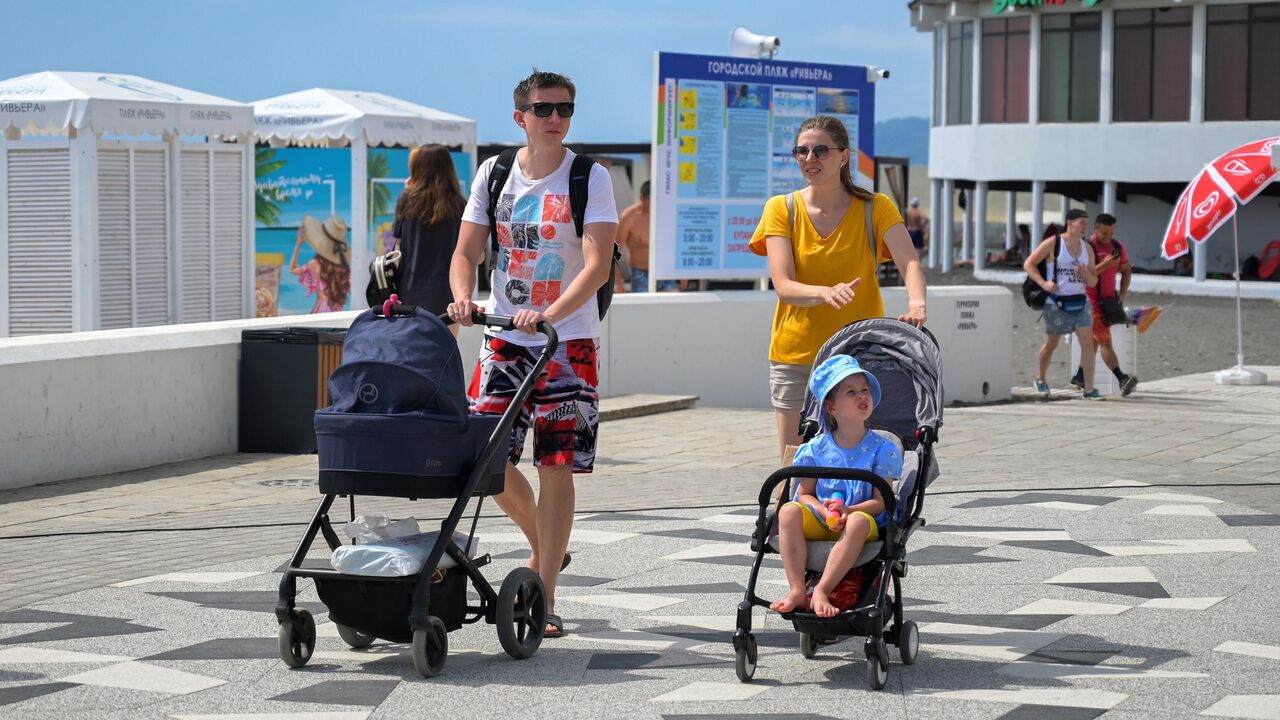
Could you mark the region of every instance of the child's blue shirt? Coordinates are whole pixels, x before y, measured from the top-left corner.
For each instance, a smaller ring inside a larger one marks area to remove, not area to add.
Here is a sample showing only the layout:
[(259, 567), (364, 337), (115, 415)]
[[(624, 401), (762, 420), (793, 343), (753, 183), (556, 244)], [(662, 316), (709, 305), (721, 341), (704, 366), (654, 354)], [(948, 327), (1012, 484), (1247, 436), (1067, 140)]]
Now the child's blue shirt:
[[(903, 463), (902, 453), (893, 443), (876, 433), (868, 430), (862, 441), (854, 448), (844, 448), (838, 445), (831, 433), (822, 433), (804, 444), (797, 450), (793, 462), (796, 466), (837, 467), (867, 470), (891, 482), (900, 476)], [(838, 491), (846, 497), (844, 504), (849, 507), (873, 499), (874, 487), (865, 481), (818, 478), (815, 495), (823, 504)], [(887, 512), (881, 512), (875, 519), (877, 524), (883, 527), (887, 521)], [(791, 499), (797, 499), (798, 483)]]

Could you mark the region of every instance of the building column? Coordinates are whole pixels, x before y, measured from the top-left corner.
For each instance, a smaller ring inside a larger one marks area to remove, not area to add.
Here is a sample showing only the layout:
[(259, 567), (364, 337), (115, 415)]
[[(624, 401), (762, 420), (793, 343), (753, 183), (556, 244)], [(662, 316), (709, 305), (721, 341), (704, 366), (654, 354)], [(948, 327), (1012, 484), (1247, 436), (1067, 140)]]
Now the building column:
[(975, 271), (983, 270), (985, 266), (987, 211), (988, 185), (987, 181), (977, 181), (971, 201), (974, 218), (973, 241), (973, 258)]
[(1101, 26), (1099, 35), (1100, 43), (1100, 54), (1099, 123), (1105, 126), (1111, 123), (1113, 99), (1113, 62), (1114, 12), (1113, 6), (1107, 5), (1102, 8)]
[(982, 18), (976, 17), (972, 20), (973, 26), (973, 44), (971, 90), (972, 95), (971, 106), (971, 124), (976, 129), (980, 122), (981, 112), (982, 84), (982, 74), (981, 70), (982, 64)]
[(1017, 194), (1014, 190), (1007, 193), (1006, 208), (1007, 217), (1006, 222), (1005, 242), (1004, 246), (1006, 250), (1012, 248), (1017, 244), (1017, 223), (1016, 219), (1017, 201)]
[(963, 220), (961, 236), (961, 246), (959, 256), (961, 260), (968, 260), (972, 258), (971, 253), (973, 245), (973, 221), (974, 217), (973, 194), (971, 190), (962, 190), (961, 192), (966, 201), (963, 213)]
[(1043, 180), (1033, 180), (1032, 185), (1031, 212), (1032, 210), (1031, 233), (1031, 245), (1033, 249), (1039, 244), (1043, 236), (1045, 228), (1043, 221), (1044, 199), (1045, 184)]
[(954, 210), (953, 205), (955, 197), (954, 188), (954, 180), (946, 178), (943, 182), (941, 201), (936, 212), (935, 224), (941, 229), (940, 248), (940, 269), (944, 272), (952, 271), (953, 261), (953, 250)]
[(938, 179), (932, 179), (930, 183), (930, 212), (932, 216), (930, 227), (928, 243), (927, 267), (934, 270), (939, 266), (940, 242), (940, 230), (941, 224), (939, 220), (940, 216), (939, 210), (941, 206), (942, 188), (942, 181)]
[[(1039, 121), (1038, 113), (1039, 103), (1039, 88), (1041, 17), (1041, 13), (1036, 12), (1030, 14), (1030, 26), (1028, 68), (1028, 123), (1035, 126)], [(1032, 237), (1033, 242), (1037, 242), (1038, 238)]]
[(1206, 243), (1200, 243), (1192, 242), (1193, 262), (1193, 278), (1195, 282), (1203, 282), (1207, 276), (1207, 250)]
[(1191, 83), (1189, 117), (1189, 123), (1198, 124), (1202, 122), (1204, 117), (1204, 64), (1206, 44), (1207, 20), (1207, 9), (1205, 3), (1192, 4), (1191, 47), (1191, 68), (1190, 79)]
[(1065, 227), (1067, 220), (1067, 215), (1070, 210), (1070, 199), (1064, 194), (1060, 194), (1061, 224)]
[(1118, 182), (1112, 180), (1106, 180), (1103, 184), (1103, 188), (1102, 211), (1113, 215), (1116, 213), (1117, 193)]

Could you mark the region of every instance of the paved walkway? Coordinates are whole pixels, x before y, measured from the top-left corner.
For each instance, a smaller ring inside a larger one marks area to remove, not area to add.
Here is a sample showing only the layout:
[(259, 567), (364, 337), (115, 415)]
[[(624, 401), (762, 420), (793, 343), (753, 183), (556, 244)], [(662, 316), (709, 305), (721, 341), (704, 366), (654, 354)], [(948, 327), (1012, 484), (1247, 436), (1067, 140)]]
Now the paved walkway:
[[(235, 455), (0, 493), (0, 717), (121, 717), (396, 718), (430, 714), (445, 717), (841, 717), (858, 716), (976, 718), (1279, 717), (1280, 623), (1276, 618), (1280, 529), (1280, 382), (1261, 388), (1222, 388), (1205, 375), (1144, 383), (1138, 395), (1119, 401), (1024, 402), (948, 410), (938, 452), (942, 473), (925, 508), (930, 524), (912, 539), (907, 615), (921, 624), (922, 648), (915, 666), (891, 665), (889, 687), (877, 694), (867, 690), (859, 640), (826, 647), (812, 661), (800, 658), (796, 634), (774, 617), (759, 616), (760, 668), (750, 685), (735, 680), (728, 631), (748, 573), (752, 503), (763, 478), (775, 467), (772, 417), (769, 412), (695, 409), (605, 423), (597, 472), (579, 484), (577, 523), (559, 604), (571, 636), (545, 643), (533, 659), (517, 662), (501, 654), (493, 627), (480, 624), (453, 633), (446, 672), (433, 680), (418, 679), (405, 646), (381, 643), (360, 652), (346, 648), (309, 586), (303, 596), (320, 620), (316, 658), (303, 670), (288, 670), (276, 657), (273, 607), (277, 575), (317, 500), (314, 457)], [(495, 559), (485, 575), (496, 583), (528, 555), (513, 527), (486, 505), (479, 538)], [(440, 503), (362, 502), (359, 511), (439, 517)], [(766, 558), (763, 593), (782, 591), (776, 558)]]

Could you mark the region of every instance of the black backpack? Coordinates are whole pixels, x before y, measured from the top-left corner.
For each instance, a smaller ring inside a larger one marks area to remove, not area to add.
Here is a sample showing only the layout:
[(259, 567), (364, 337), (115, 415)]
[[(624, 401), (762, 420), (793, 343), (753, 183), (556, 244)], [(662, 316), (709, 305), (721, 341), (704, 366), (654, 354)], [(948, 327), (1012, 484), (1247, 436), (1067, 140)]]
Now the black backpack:
[[(1025, 302), (1029, 307), (1042, 311), (1051, 294), (1041, 286), (1028, 274), (1022, 285), (1022, 294)], [(1050, 257), (1055, 259), (1060, 249), (1061, 238), (1059, 234), (1053, 251), (1049, 257), (1039, 263), (1037, 267), (1042, 278), (1048, 279), (1049, 268), (1053, 266), (1049, 262)]]
[(370, 262), (369, 269), (369, 279), (366, 289), (366, 297), (369, 307), (379, 308), (394, 294), (399, 293), (398, 282), (401, 251), (395, 250), (384, 255), (380, 255)]
[[(587, 155), (577, 154), (573, 160), (570, 171), (569, 198), (575, 229), (579, 238), (583, 237), (586, 207), (588, 202), (588, 188), (590, 173), (595, 161)], [(491, 246), (495, 254), (501, 251), (497, 235), (496, 209), (500, 194), (506, 183), (516, 159), (519, 148), (508, 148), (499, 154), (489, 174), (488, 191), (488, 212)], [(613, 247), (611, 268), (608, 280), (598, 289), (596, 295), (600, 319), (604, 318), (611, 303), (614, 292), (614, 284), (622, 254), (616, 240)]]

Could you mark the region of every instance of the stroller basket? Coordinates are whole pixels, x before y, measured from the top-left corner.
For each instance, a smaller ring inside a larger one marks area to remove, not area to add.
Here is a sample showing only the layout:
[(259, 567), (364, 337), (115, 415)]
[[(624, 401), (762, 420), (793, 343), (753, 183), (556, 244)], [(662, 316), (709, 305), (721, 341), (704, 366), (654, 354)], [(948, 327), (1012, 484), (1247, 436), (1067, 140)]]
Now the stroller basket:
[[(321, 410), (315, 414), (320, 491), (327, 494), (384, 496), (416, 498), (455, 498), (464, 493), (468, 475), (501, 422), (501, 416), (468, 416), (461, 418), (438, 418), (418, 416), (338, 413)], [(475, 488), (473, 495), (493, 495), (503, 492), (506, 452), (494, 452), (488, 464), (488, 469)]]
[[(330, 618), (335, 622), (366, 634), (396, 642), (408, 643), (412, 641), (412, 629), (404, 620), (411, 613), (416, 576), (402, 578), (342, 577), (314, 577), (316, 589), (321, 600), (329, 609)], [(443, 579), (432, 583), (428, 606), (430, 614), (441, 619), (447, 630), (452, 631), (463, 627), (466, 610), (467, 575), (457, 567), (443, 571)], [(378, 612), (370, 613), (369, 608), (377, 608)]]

